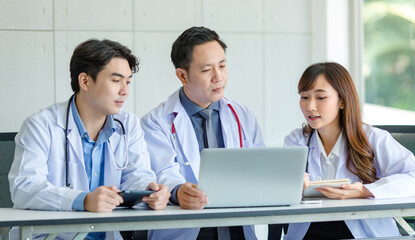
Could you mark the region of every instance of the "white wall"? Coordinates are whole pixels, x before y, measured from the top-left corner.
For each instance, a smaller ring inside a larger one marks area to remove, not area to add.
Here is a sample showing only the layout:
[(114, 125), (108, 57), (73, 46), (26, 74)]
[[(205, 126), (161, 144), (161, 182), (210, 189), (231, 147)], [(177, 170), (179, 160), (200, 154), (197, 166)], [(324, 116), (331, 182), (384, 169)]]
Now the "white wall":
[(141, 61), (140, 72), (136, 74), (125, 109), (141, 116), (166, 99), (168, 95), (180, 86), (180, 82), (176, 79), (173, 66), (169, 58), (171, 45), (181, 32), (194, 25), (203, 25), (216, 30), (228, 46), (229, 83), (226, 95), (245, 103), (256, 113), (263, 129), (266, 145), (281, 145), (284, 136), (292, 129), (301, 126), (303, 119), (298, 106), (297, 82), (305, 68), (311, 64), (312, 52), (312, 13), (310, 0), (177, 0), (87, 0), (36, 0), (0, 0), (0, 132), (18, 131), (23, 120), (29, 115), (56, 102), (65, 101), (71, 94), (69, 71), (69, 61), (75, 46), (88, 38), (107, 38), (121, 42), (131, 48)]

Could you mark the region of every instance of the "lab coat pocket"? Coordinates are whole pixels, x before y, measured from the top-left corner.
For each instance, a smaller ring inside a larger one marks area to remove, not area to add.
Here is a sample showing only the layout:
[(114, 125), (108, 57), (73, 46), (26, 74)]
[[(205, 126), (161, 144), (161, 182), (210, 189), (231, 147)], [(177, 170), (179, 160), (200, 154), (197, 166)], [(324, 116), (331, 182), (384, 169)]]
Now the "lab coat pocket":
[(66, 163), (64, 162), (60, 168), (49, 168), (52, 169), (63, 169), (61, 170), (54, 170), (50, 171), (48, 178), (51, 183), (57, 186), (65, 186), (68, 184), (73, 188), (87, 191), (89, 188), (88, 183), (88, 179), (86, 175), (85, 165), (77, 161), (68, 161), (68, 182), (66, 182)]
[(254, 147), (253, 146), (252, 140), (249, 140), (244, 137), (243, 138), (243, 142), (242, 140), (243, 146), (241, 147), (246, 148)]

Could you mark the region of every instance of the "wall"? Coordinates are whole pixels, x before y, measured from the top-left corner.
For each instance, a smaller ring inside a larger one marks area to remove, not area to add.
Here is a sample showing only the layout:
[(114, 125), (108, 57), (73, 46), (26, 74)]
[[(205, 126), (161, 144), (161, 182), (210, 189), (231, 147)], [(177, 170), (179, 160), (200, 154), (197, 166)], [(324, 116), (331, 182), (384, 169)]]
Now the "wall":
[(141, 70), (135, 76), (127, 103), (124, 108), (141, 116), (167, 98), (180, 84), (174, 73), (174, 69), (169, 57), (171, 45), (181, 32), (190, 26), (202, 25), (217, 31), (229, 47), (227, 53), (229, 72), (229, 81), (226, 95), (245, 103), (256, 113), (263, 129), (266, 144), (270, 146), (281, 145), (284, 137), (291, 129), (301, 126), (303, 119), (298, 106), (297, 82), (305, 68), (311, 63), (312, 33), (311, 29), (312, 15), (310, 0), (260, 0), (178, 0), (174, 1), (162, 0), (69, 0), (0, 0), (0, 117), (0, 131), (18, 131), (23, 120), (28, 116), (53, 103), (67, 100), (71, 94), (69, 71), (69, 62), (74, 46), (89, 38), (107, 38), (121, 42), (131, 48), (141, 61)]

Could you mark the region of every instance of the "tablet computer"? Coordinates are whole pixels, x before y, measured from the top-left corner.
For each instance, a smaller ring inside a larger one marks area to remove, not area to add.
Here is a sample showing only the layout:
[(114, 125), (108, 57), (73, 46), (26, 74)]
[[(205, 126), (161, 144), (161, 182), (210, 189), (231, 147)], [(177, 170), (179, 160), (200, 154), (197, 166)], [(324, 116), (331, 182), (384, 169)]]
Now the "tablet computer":
[(121, 205), (120, 203), (120, 207), (130, 207), (130, 208), (142, 202), (142, 198), (145, 196), (147, 196), (155, 192), (156, 191), (138, 190), (127, 190), (119, 192), (119, 194), (123, 199), (124, 202)]
[(330, 180), (311, 181), (308, 186), (304, 191), (303, 196), (306, 197), (325, 197), (324, 195), (316, 190), (316, 188), (321, 188), (322, 186), (326, 186), (334, 188), (342, 188), (342, 185), (345, 184), (349, 184), (351, 183), (350, 179), (332, 179)]

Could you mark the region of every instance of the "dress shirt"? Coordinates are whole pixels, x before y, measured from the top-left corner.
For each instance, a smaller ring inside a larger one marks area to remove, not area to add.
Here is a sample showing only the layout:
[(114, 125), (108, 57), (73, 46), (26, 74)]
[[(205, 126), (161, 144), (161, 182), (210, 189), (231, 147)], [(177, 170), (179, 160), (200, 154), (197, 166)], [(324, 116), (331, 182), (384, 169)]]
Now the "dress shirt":
[[(92, 192), (98, 187), (103, 185), (104, 179), (104, 159), (105, 153), (104, 144), (109, 138), (115, 130), (114, 121), (112, 117), (107, 117), (103, 127), (99, 133), (97, 141), (95, 142), (90, 138), (83, 124), (79, 114), (77, 110), (74, 97), (71, 103), (71, 106), (74, 120), (76, 124), (80, 134), (82, 138), (82, 143), (84, 160), (86, 172), (88, 178), (90, 190)], [(76, 198), (73, 204), (73, 209), (84, 211), (83, 204), (84, 200), (88, 192), (83, 192)]]
[[(186, 96), (182, 87), (179, 95), (181, 104), (182, 104), (191, 120), (193, 127), (195, 131), (199, 146), (199, 152), (205, 147), (204, 132), (204, 124), (205, 120), (199, 113), (203, 108), (193, 102)], [(218, 143), (219, 148), (223, 148), (224, 146), (222, 131), (219, 113), (219, 102), (214, 102), (209, 105), (208, 109), (213, 109), (212, 116), (211, 120), (213, 125)]]
[[(83, 154), (84, 158), (85, 168), (89, 183), (90, 192), (94, 191), (97, 187), (102, 186), (104, 182), (104, 159), (105, 153), (104, 144), (111, 136), (115, 130), (114, 122), (113, 117), (107, 116), (103, 127), (98, 134), (98, 137), (96, 142), (91, 139), (84, 126), (76, 107), (75, 98), (71, 101), (71, 106), (74, 120), (76, 124), (82, 139)], [(73, 205), (73, 209), (78, 210), (84, 210), (83, 204), (87, 194), (87, 192), (82, 192), (74, 201)], [(86, 239), (105, 239), (105, 232), (97, 232), (93, 233), (89, 233), (86, 237)]]
[(329, 154), (330, 155), (327, 155), (321, 140), (318, 133), (316, 134), (318, 146), (320, 152), (320, 156), (321, 168), (322, 176), (319, 177), (322, 179), (317, 179), (319, 178), (318, 176), (316, 180), (327, 180), (331, 179), (335, 179), (338, 165), (340, 156), (342, 152), (344, 145), (344, 140), (341, 132), (334, 146)]

